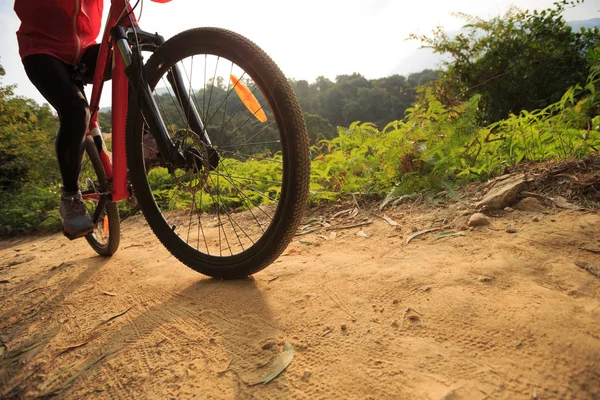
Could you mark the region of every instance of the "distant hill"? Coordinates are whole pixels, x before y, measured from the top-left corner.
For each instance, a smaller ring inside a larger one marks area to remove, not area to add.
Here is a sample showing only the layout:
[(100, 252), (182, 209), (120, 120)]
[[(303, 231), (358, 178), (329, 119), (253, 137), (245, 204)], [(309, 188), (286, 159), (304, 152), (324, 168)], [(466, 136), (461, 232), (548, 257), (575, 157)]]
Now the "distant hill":
[(579, 29), (584, 28), (588, 29), (596, 27), (600, 28), (600, 18), (595, 18), (593, 19), (577, 21), (569, 21), (568, 24), (575, 30), (581, 30)]

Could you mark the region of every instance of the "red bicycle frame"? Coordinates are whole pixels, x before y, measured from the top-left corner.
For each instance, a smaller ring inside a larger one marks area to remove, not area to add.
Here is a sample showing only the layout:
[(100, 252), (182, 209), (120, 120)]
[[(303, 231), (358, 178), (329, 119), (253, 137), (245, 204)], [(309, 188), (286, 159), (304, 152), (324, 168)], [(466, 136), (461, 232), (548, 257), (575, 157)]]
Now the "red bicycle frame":
[[(128, 80), (124, 73), (125, 67), (124, 61), (120, 54), (114, 50), (113, 42), (109, 30), (118, 23), (125, 27), (137, 26), (137, 21), (129, 3), (120, 4), (116, 1), (112, 1), (101, 43), (94, 75), (90, 107), (91, 114), (90, 123), (90, 130), (87, 134), (93, 137), (101, 136), (100, 126), (97, 120), (100, 99), (103, 87), (106, 68), (111, 68), (108, 64), (112, 59), (112, 70), (111, 74), (112, 84), (112, 161), (103, 145), (99, 150), (101, 159), (108, 179), (111, 184), (111, 201), (117, 201), (126, 199), (130, 196), (127, 183), (127, 165), (125, 147), (125, 137), (128, 102)], [(87, 199), (99, 200), (100, 194), (83, 195)]]
[[(112, 161), (103, 145), (98, 149), (108, 180), (111, 185), (110, 200), (115, 202), (129, 198), (130, 194), (128, 187), (126, 150), (125, 145), (126, 124), (128, 108), (129, 83), (125, 73), (125, 62), (119, 51), (115, 51), (115, 44), (111, 36), (111, 29), (118, 24), (120, 27), (139, 29), (136, 18), (131, 7), (129, 0), (112, 0), (107, 22), (103, 34), (94, 74), (90, 108), (91, 114), (89, 130), (87, 134), (93, 138), (102, 137), (99, 124), (97, 120), (100, 99), (103, 87), (106, 69), (112, 67), (111, 75), (112, 83)], [(102, 194), (83, 194), (84, 199), (99, 201)], [(150, 0), (159, 3), (165, 3), (171, 0)], [(108, 64), (112, 61), (112, 65)]]

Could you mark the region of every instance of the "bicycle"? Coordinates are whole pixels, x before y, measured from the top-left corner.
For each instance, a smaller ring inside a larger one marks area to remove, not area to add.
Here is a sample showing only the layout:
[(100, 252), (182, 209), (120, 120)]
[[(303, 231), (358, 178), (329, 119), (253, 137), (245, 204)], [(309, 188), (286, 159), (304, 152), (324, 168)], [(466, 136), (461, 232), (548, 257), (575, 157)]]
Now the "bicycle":
[[(266, 267), (280, 255), (292, 239), (307, 201), (309, 184), (308, 138), (301, 108), (286, 78), (272, 60), (253, 42), (233, 32), (218, 28), (198, 28), (185, 31), (165, 41), (161, 36), (141, 30), (133, 12), (140, 2), (132, 6), (129, 0), (112, 0), (94, 75), (90, 105), (91, 115), (90, 129), (86, 135), (85, 152), (87, 156), (80, 178), (81, 193), (97, 228), (85, 237), (94, 250), (102, 256), (110, 256), (118, 249), (120, 238), (118, 201), (135, 198), (150, 228), (170, 253), (190, 268), (209, 276), (224, 279), (246, 277)], [(112, 62), (112, 158), (109, 153), (98, 123), (99, 103), (106, 69)], [(150, 54), (146, 63), (142, 62), (146, 53)], [(171, 0), (151, 0), (163, 3)]]

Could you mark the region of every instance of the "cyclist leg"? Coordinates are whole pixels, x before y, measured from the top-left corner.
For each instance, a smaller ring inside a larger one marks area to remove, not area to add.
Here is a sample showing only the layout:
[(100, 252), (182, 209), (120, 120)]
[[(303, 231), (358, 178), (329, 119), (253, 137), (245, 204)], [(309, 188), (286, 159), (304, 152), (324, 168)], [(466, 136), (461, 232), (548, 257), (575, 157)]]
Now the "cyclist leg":
[(84, 94), (82, 85), (75, 83), (72, 79), (72, 67), (52, 56), (44, 54), (36, 54), (24, 58), (23, 63), (28, 77), (44, 97), (57, 111), (60, 121), (60, 126), (56, 141), (56, 150), (58, 162), (63, 182), (63, 192), (60, 211), (63, 218), (63, 226), (68, 237), (80, 237), (93, 230), (93, 223), (86, 210), (81, 198), (78, 185), (78, 180), (84, 148), (84, 138), (89, 122), (90, 115), (89, 106)]

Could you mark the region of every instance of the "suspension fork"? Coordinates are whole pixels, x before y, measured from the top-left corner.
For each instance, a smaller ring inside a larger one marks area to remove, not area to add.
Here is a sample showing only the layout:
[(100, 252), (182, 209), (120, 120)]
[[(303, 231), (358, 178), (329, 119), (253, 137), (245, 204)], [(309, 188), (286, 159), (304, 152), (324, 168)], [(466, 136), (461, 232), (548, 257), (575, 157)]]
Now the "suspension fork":
[(207, 134), (203, 123), (191, 98), (192, 94), (186, 95), (187, 92), (185, 87), (180, 69), (178, 65), (174, 65), (167, 74), (167, 79), (174, 88), (176, 97), (184, 112), (186, 119), (188, 122), (192, 131), (196, 132), (205, 145), (211, 146), (211, 141)]
[[(139, 105), (146, 121), (155, 137), (159, 152), (175, 167), (184, 167), (186, 162), (185, 157), (175, 146), (169, 136), (149, 86), (143, 76), (143, 65), (139, 51), (132, 51), (128, 42), (125, 29), (119, 26), (111, 28), (111, 36), (126, 65), (125, 72), (134, 91), (140, 100)], [(186, 91), (179, 65), (174, 65), (167, 74), (167, 79), (174, 88), (177, 99), (184, 112), (190, 128), (195, 132), (206, 146), (209, 157), (209, 165), (214, 169), (218, 164), (219, 156), (212, 146), (204, 125), (190, 96), (185, 95)], [(158, 46), (165, 42), (160, 35), (152, 35), (138, 29), (135, 32), (144, 39), (143, 43), (151, 43)]]
[(177, 100), (181, 106), (185, 115), (186, 120), (189, 124), (189, 128), (199, 137), (206, 147), (208, 158), (208, 163), (211, 169), (215, 169), (217, 166), (220, 158), (217, 152), (213, 147), (207, 131), (199, 115), (196, 107), (192, 99), (192, 93), (187, 94), (186, 88), (184, 84), (183, 77), (179, 65), (176, 64), (172, 66), (167, 74), (167, 79), (174, 89)]

